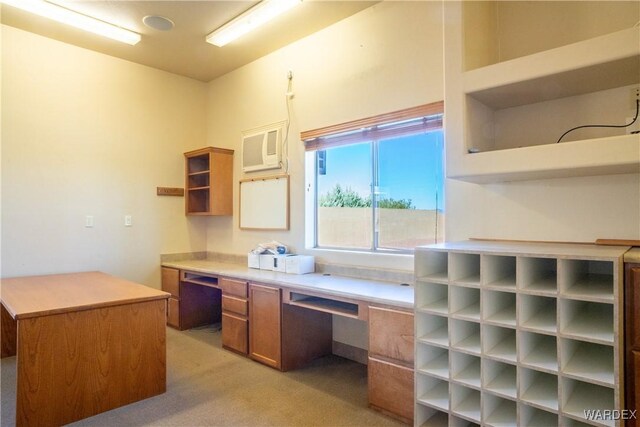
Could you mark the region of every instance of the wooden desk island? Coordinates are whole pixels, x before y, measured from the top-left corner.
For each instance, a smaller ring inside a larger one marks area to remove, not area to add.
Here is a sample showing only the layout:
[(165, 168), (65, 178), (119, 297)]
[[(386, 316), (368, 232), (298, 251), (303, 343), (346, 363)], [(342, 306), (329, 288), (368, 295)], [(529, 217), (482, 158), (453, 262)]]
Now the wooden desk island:
[(1, 357), (17, 355), (16, 425), (61, 425), (162, 393), (166, 392), (166, 300), (170, 294), (98, 272), (81, 273), (0, 279), (1, 313)]

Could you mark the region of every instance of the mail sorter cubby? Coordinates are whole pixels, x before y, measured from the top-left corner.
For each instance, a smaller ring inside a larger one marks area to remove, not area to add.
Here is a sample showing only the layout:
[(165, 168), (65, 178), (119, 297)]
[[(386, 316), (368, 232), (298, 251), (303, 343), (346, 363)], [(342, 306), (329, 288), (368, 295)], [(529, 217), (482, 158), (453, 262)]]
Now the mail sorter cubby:
[(416, 392), (415, 425), (454, 426), (478, 425), (497, 426), (576, 426), (587, 425), (620, 427), (623, 422), (615, 419), (615, 414), (602, 411), (623, 409), (622, 336), (622, 256), (628, 248), (589, 245), (469, 241), (420, 247), (415, 252)]

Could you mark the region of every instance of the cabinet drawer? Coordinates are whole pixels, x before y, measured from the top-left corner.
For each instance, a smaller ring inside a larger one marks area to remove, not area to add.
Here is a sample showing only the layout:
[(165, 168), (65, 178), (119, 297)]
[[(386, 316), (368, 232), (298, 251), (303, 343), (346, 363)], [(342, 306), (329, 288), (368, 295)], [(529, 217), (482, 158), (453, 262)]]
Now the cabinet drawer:
[(373, 407), (393, 414), (407, 421), (413, 420), (414, 384), (414, 376), (413, 370), (408, 368), (372, 358), (368, 359), (368, 392), (369, 404)]
[(376, 307), (369, 307), (369, 351), (371, 355), (375, 355), (403, 362), (412, 367), (414, 358), (414, 317), (412, 313)]
[(248, 354), (248, 319), (239, 317), (226, 313), (222, 313), (222, 345), (226, 348), (242, 354)]
[(161, 286), (163, 291), (168, 292), (175, 298), (179, 298), (179, 270), (171, 268), (162, 267)]
[(180, 327), (179, 303), (179, 300), (172, 298), (168, 298), (167, 315), (167, 323), (168, 325), (179, 329)]
[(248, 304), (246, 299), (244, 299), (223, 295), (222, 298), (222, 310), (226, 312), (230, 312), (245, 316), (247, 316), (248, 310)]
[(247, 282), (222, 278), (220, 278), (218, 284), (224, 294), (231, 295), (243, 298), (247, 298)]

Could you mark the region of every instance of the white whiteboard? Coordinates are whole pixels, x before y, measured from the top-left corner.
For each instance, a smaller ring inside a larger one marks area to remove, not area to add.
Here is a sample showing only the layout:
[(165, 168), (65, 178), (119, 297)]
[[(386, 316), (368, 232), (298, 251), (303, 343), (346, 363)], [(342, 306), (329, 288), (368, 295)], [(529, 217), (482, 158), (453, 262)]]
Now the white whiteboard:
[(242, 180), (239, 182), (240, 208), (239, 206), (240, 218), (239, 225), (240, 229), (248, 229), (263, 230), (267, 229), (276, 230), (289, 230), (289, 175), (275, 176)]

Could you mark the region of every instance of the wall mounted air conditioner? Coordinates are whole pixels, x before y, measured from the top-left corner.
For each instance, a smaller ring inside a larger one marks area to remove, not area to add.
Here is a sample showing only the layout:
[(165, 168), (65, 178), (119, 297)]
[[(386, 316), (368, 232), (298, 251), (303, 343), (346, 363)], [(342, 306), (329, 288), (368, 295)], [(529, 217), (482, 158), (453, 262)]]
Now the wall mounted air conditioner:
[(284, 126), (284, 121), (271, 125), (248, 131), (242, 132), (242, 164), (243, 172), (249, 172), (262, 170), (279, 168), (281, 165), (281, 160), (282, 138)]

